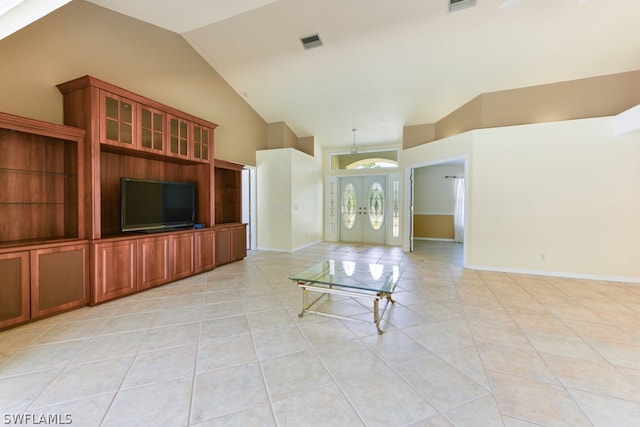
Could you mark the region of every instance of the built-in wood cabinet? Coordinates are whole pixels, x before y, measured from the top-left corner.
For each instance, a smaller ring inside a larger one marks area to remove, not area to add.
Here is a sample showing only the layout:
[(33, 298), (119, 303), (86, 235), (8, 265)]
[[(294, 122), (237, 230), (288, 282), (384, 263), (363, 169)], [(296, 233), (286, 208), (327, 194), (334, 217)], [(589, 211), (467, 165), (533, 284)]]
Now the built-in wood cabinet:
[(139, 149), (143, 151), (147, 151), (152, 153), (161, 154), (165, 152), (166, 117), (165, 113), (156, 109), (140, 104), (138, 107), (138, 114), (140, 122), (139, 131)]
[(246, 256), (246, 224), (237, 223), (239, 224), (228, 224), (216, 226), (215, 237), (215, 252), (216, 266), (218, 266), (242, 259)]
[(157, 286), (166, 283), (170, 281), (170, 236), (165, 234), (156, 237), (142, 238), (137, 241), (138, 253), (138, 290), (142, 290)]
[(0, 328), (16, 325), (37, 318), (60, 312), (86, 304), (88, 300), (88, 247), (86, 239), (84, 194), (84, 130), (6, 114), (0, 112)]
[(137, 282), (138, 273), (137, 266), (137, 241), (129, 239), (105, 239), (92, 244), (91, 263), (91, 304), (93, 305), (134, 293), (138, 291)]
[(25, 322), (30, 319), (30, 294), (29, 251), (18, 251), (20, 252), (0, 253), (0, 277), (2, 277), (2, 283), (0, 286), (0, 328), (1, 328)]
[(216, 159), (214, 168), (215, 178), (215, 224), (241, 223), (242, 219), (242, 172), (243, 166), (233, 163)]
[(88, 282), (88, 264), (89, 256), (87, 243), (58, 245), (30, 250), (31, 285), (31, 315), (33, 319), (86, 305), (89, 301)]
[(215, 231), (212, 229), (203, 229), (205, 230), (200, 230), (195, 233), (195, 272), (198, 273), (211, 270), (215, 267), (216, 258), (215, 260)]
[[(86, 144), (88, 149), (83, 159), (87, 169), (85, 187), (88, 191), (85, 208), (89, 214), (86, 222), (91, 248), (91, 293), (90, 304), (97, 304), (209, 270), (219, 265), (217, 257), (217, 235), (219, 224), (241, 221), (234, 212), (239, 212), (240, 194), (231, 196), (232, 190), (226, 190), (222, 200), (217, 198), (216, 173), (214, 166), (214, 136), (215, 124), (90, 76), (86, 76), (58, 85), (64, 100), (64, 120), (66, 124), (86, 129)], [(202, 224), (202, 229), (165, 232), (150, 234), (121, 232), (120, 215), (120, 181), (121, 177), (193, 183), (196, 189), (196, 223)], [(223, 249), (225, 263), (246, 257), (246, 250), (232, 249), (230, 234), (225, 234)], [(240, 189), (239, 183), (230, 178), (221, 178), (220, 183), (230, 188)], [(242, 166), (222, 162), (220, 166), (237, 172)], [(224, 215), (220, 222), (216, 215), (216, 208)], [(227, 203), (234, 204), (233, 208), (227, 207)]]
[(15, 248), (3, 248), (0, 257), (0, 328), (17, 324), (86, 305), (89, 301), (88, 272), (88, 242), (68, 241), (67, 242), (51, 243)]
[(170, 261), (171, 259), (170, 276), (170, 280), (176, 280), (187, 277), (195, 274), (195, 233), (186, 233), (182, 234), (170, 234)]

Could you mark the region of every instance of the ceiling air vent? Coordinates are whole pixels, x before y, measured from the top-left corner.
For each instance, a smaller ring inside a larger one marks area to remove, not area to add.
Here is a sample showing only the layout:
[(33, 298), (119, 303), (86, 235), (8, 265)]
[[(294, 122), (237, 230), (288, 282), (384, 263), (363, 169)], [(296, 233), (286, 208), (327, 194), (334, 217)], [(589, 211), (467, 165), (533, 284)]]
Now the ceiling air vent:
[(322, 43), (318, 35), (314, 35), (302, 38), (301, 39), (303, 46), (306, 50), (317, 47), (322, 46)]
[(448, 11), (451, 12), (457, 11), (463, 9), (470, 7), (472, 7), (476, 5), (476, 0), (448, 0)]

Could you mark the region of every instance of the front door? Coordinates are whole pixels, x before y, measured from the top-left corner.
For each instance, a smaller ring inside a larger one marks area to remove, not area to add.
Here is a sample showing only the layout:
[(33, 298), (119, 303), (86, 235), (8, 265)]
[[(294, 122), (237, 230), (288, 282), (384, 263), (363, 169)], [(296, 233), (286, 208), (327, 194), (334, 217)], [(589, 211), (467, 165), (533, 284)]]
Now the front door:
[(386, 228), (386, 176), (360, 176), (358, 177), (344, 177), (340, 179), (340, 199), (341, 229), (340, 240), (347, 242), (360, 242), (385, 244)]

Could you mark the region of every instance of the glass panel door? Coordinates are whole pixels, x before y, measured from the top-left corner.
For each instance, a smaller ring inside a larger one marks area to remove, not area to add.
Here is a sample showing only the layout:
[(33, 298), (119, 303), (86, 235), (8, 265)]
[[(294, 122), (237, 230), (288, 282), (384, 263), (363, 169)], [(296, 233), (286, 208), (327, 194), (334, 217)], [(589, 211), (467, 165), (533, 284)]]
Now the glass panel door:
[(344, 177), (340, 179), (340, 216), (341, 224), (340, 229), (341, 241), (375, 243), (384, 244), (386, 232), (386, 194), (385, 184), (387, 179), (383, 176), (367, 176), (363, 177)]

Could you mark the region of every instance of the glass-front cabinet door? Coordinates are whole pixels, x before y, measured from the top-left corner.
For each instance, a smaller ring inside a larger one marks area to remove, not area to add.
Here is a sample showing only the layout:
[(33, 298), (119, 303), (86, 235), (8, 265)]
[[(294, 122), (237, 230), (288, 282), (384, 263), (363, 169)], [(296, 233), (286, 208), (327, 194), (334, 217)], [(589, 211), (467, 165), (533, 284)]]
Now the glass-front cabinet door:
[(211, 132), (208, 128), (195, 124), (194, 123), (193, 130), (193, 145), (192, 149), (193, 157), (196, 160), (209, 161), (209, 154), (210, 138)]
[(164, 136), (165, 128), (166, 114), (162, 112), (140, 104), (139, 110), (140, 122), (140, 149), (153, 152), (162, 153), (165, 151)]
[(169, 116), (169, 144), (167, 154), (178, 157), (188, 157), (189, 153), (188, 147), (189, 143), (189, 122), (174, 116)]
[(101, 116), (100, 131), (101, 143), (105, 143), (115, 145), (127, 147), (136, 147), (135, 134), (135, 121), (136, 115), (134, 110), (135, 106), (134, 102), (122, 97), (104, 91), (100, 91), (100, 100)]

